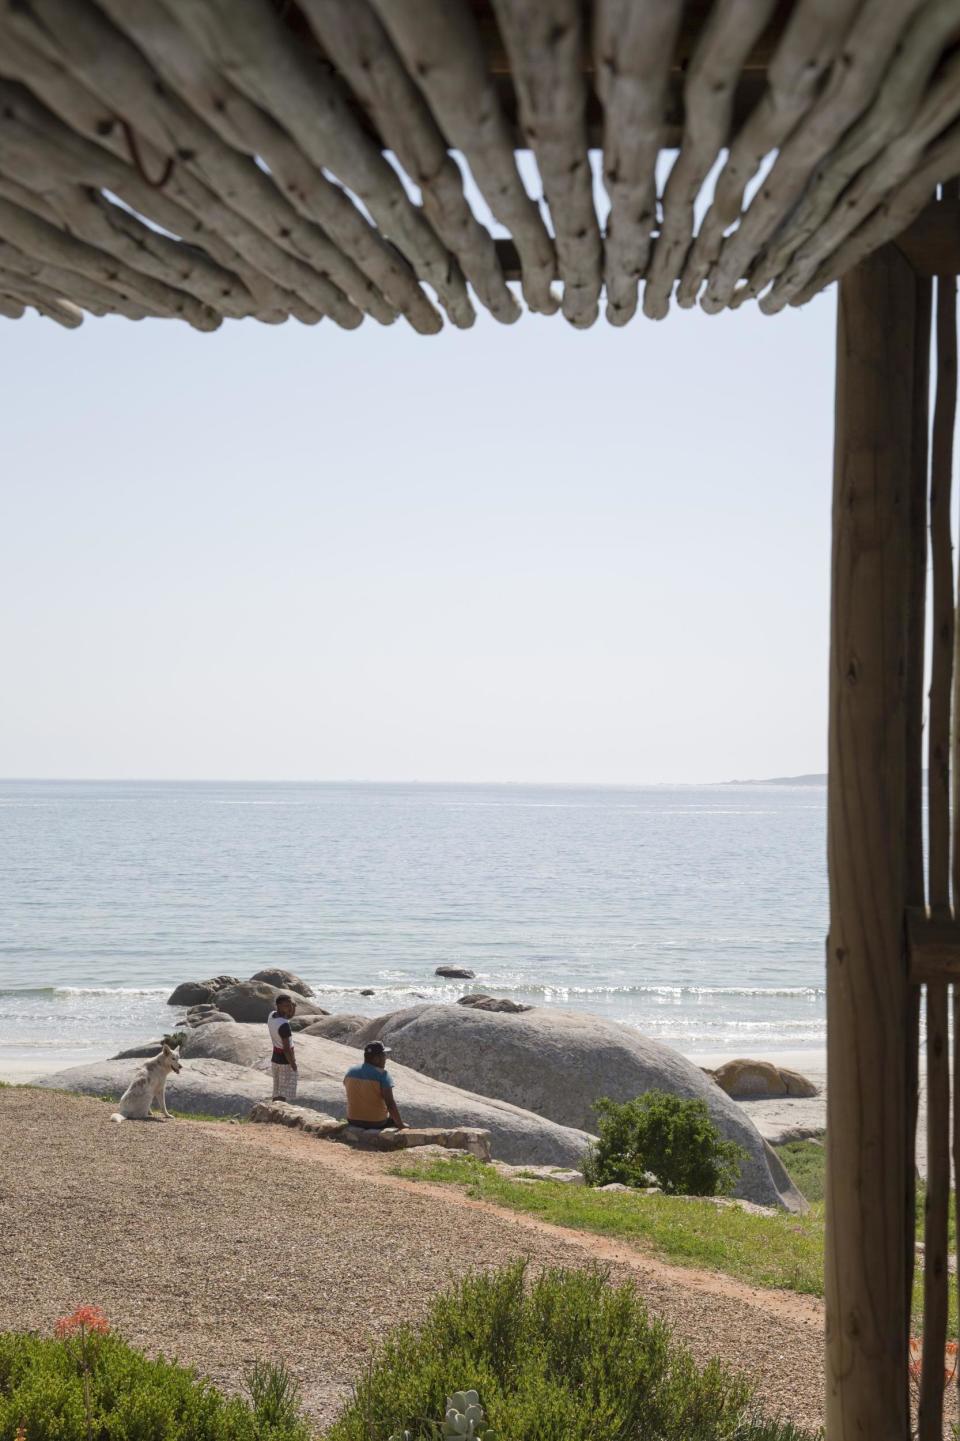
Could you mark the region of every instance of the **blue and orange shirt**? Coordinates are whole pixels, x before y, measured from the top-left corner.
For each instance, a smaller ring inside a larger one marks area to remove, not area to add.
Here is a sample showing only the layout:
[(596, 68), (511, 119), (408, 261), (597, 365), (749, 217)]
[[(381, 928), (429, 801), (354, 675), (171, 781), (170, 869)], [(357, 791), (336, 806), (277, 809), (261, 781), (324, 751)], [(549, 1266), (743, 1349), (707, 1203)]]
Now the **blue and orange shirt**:
[(381, 1088), (393, 1089), (393, 1081), (387, 1072), (366, 1061), (349, 1069), (344, 1078), (348, 1119), (352, 1121), (379, 1122), (389, 1119), (389, 1112)]

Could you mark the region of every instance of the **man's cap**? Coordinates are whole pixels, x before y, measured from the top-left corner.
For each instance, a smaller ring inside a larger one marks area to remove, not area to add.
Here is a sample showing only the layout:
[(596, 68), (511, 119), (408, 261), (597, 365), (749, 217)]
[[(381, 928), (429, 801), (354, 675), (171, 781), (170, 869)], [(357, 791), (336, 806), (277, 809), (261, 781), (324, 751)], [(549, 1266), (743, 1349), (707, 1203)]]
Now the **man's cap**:
[(367, 1044), (364, 1048), (364, 1059), (368, 1060), (377, 1055), (382, 1055), (387, 1056), (391, 1054), (391, 1049), (386, 1047), (380, 1041), (375, 1041)]

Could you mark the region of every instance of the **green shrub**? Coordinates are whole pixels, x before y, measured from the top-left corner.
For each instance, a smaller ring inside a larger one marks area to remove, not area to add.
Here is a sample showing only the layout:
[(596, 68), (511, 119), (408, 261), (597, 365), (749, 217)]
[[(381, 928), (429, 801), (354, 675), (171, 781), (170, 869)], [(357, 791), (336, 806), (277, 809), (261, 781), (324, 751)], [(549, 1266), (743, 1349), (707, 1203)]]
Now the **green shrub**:
[(663, 1323), (649, 1319), (633, 1285), (613, 1286), (601, 1271), (545, 1271), (527, 1287), (524, 1266), (519, 1263), (497, 1273), (469, 1277), (435, 1301), (420, 1331), (404, 1326), (393, 1332), (357, 1388), (353, 1400), (327, 1434), (327, 1441), (384, 1441), (408, 1433), (412, 1441), (435, 1441), (447, 1398), (456, 1387), (471, 1387), (480, 1395), (487, 1425), (502, 1441), (699, 1441), (810, 1441), (801, 1434), (750, 1420), (750, 1385), (714, 1362), (699, 1370), (686, 1349), (672, 1342)]
[(603, 1097), (595, 1103), (599, 1138), (586, 1157), (583, 1168), (587, 1183), (597, 1186), (616, 1182), (637, 1187), (648, 1185), (650, 1175), (667, 1195), (713, 1195), (730, 1193), (739, 1178), (741, 1161), (747, 1154), (735, 1143), (722, 1139), (703, 1100), (682, 1098), (655, 1090), (622, 1104)]
[(89, 1424), (79, 1352), (72, 1339), (45, 1339), (29, 1333), (0, 1333), (0, 1441), (13, 1441), (22, 1421), (28, 1441), (112, 1441), (309, 1441), (310, 1433), (297, 1408), (297, 1392), (283, 1368), (262, 1368), (248, 1379), (249, 1400), (226, 1397), (191, 1370), (164, 1358), (150, 1359), (128, 1346), (115, 1334), (97, 1336), (89, 1360)]

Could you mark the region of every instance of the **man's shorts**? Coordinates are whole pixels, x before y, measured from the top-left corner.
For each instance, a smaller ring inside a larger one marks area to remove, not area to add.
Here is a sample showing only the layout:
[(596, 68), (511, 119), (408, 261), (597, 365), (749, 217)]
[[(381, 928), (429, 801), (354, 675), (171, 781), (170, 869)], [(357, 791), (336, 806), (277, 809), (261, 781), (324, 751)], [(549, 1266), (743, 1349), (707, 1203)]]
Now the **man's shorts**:
[(390, 1118), (380, 1122), (362, 1121), (356, 1121), (348, 1119), (348, 1125), (358, 1129), (372, 1131), (381, 1131), (393, 1127), (394, 1123)]
[(298, 1073), (288, 1064), (279, 1064), (274, 1062), (271, 1067), (273, 1079), (273, 1099), (292, 1103), (296, 1098), (297, 1091)]

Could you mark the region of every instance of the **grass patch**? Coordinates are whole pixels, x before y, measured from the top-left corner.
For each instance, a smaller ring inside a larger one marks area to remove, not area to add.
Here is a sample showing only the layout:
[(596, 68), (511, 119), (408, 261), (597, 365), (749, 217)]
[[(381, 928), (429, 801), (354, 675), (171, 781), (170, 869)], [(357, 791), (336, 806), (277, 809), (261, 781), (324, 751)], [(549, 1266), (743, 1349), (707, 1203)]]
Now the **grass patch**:
[[(561, 1183), (523, 1184), (501, 1177), (494, 1168), (472, 1159), (407, 1161), (391, 1169), (409, 1179), (459, 1186), (470, 1196), (574, 1230), (588, 1232), (620, 1240), (647, 1254), (675, 1264), (717, 1271), (756, 1287), (785, 1290), (821, 1298), (824, 1293), (824, 1253), (825, 1207), (823, 1200), (812, 1201), (808, 1213), (801, 1217), (781, 1210), (770, 1216), (756, 1216), (735, 1208), (719, 1208), (704, 1200), (603, 1192)], [(914, 1334), (922, 1331), (922, 1277), (918, 1272), (914, 1286)], [(948, 1334), (956, 1338), (958, 1325), (956, 1287), (950, 1286)], [(810, 1157), (808, 1183), (813, 1188), (816, 1158)], [(922, 1192), (918, 1198), (920, 1226), (922, 1230)], [(805, 1142), (792, 1145), (818, 1150)]]
[(802, 1140), (774, 1147), (777, 1155), (789, 1173), (796, 1186), (807, 1200), (813, 1203), (823, 1201), (825, 1197), (826, 1145), (812, 1140)]
[(647, 1441), (814, 1441), (810, 1433), (756, 1416), (749, 1383), (714, 1361), (701, 1369), (661, 1322), (650, 1319), (634, 1286), (614, 1286), (601, 1271), (547, 1271), (527, 1284), (522, 1263), (496, 1273), (469, 1277), (434, 1301), (421, 1328), (401, 1327), (390, 1334), (344, 1412), (327, 1434), (327, 1441), (387, 1441), (390, 1437), (437, 1441), (447, 1396), (462, 1386), (476, 1390), (488, 1424), (499, 1441), (597, 1441), (601, 1438), (643, 1437)]

